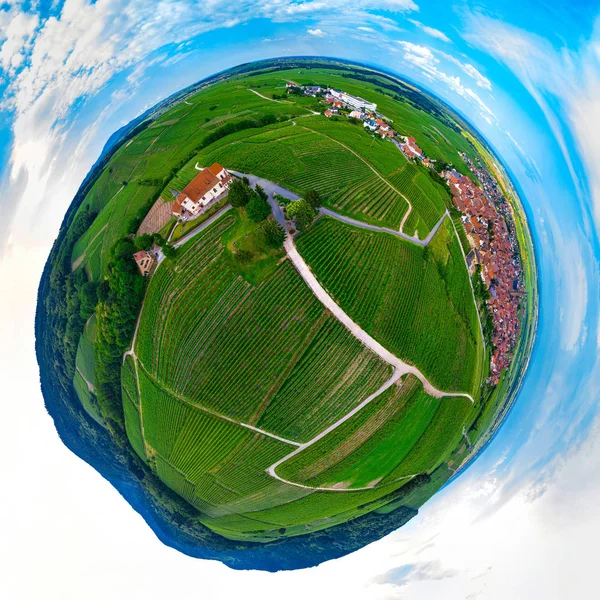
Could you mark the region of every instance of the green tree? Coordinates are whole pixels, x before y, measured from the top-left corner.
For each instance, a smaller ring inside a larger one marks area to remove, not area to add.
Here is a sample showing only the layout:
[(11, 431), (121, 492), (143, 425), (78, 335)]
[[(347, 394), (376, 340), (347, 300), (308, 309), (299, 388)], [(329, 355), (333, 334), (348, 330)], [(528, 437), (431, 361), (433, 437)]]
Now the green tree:
[(241, 207), (246, 206), (250, 199), (250, 190), (243, 180), (235, 180), (229, 184), (228, 195), (229, 202), (235, 207)]
[(304, 198), (312, 208), (316, 210), (322, 206), (322, 200), (320, 195), (318, 191), (314, 190), (308, 190), (305, 194)]
[(315, 211), (307, 201), (303, 199), (300, 199), (288, 204), (287, 209), (288, 218), (294, 219), (297, 230), (302, 231), (306, 230), (312, 223), (316, 215)]
[(79, 288), (80, 304), (80, 313), (82, 318), (87, 320), (95, 310), (98, 301), (97, 290), (97, 285), (91, 281), (84, 284)]
[(241, 249), (234, 253), (234, 257), (240, 262), (243, 263), (247, 263), (251, 261), (253, 257), (253, 253), (251, 251), (243, 249)]
[(283, 228), (273, 219), (268, 219), (263, 226), (263, 232), (265, 239), (267, 245), (273, 248), (281, 248), (284, 242), (285, 238), (285, 232)]
[(266, 201), (268, 200), (268, 196), (267, 194), (262, 187), (258, 184), (256, 184), (255, 187), (255, 191), (260, 197)]
[(126, 238), (116, 242), (111, 252), (106, 274), (106, 289), (98, 290), (97, 323), (97, 336), (95, 348), (96, 361), (95, 372), (98, 402), (104, 415), (118, 423), (123, 423), (120, 382), (120, 371), (123, 353), (131, 341), (144, 294), (146, 281), (139, 273), (133, 257), (135, 247), (132, 241)]
[(161, 247), (162, 251), (166, 258), (173, 258), (177, 255), (178, 251), (179, 250), (170, 244), (166, 243)]
[(160, 233), (154, 233), (152, 236), (152, 242), (156, 245), (162, 248), (167, 242), (165, 240)]
[(266, 199), (262, 197), (257, 193), (252, 193), (249, 201), (246, 206), (246, 211), (249, 219), (256, 223), (264, 220), (271, 214), (271, 209)]
[(151, 235), (147, 234), (142, 235), (138, 236), (134, 239), (134, 245), (137, 250), (148, 250), (152, 247), (153, 239)]

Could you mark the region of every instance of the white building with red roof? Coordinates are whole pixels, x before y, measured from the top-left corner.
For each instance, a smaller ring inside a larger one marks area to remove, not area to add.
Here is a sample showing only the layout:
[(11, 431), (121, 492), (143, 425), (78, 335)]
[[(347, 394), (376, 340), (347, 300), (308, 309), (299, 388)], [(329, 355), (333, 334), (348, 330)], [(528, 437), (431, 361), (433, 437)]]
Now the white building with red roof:
[(211, 204), (227, 192), (229, 182), (231, 178), (226, 169), (218, 163), (215, 163), (209, 167), (202, 170), (184, 189), (178, 196), (173, 205), (173, 214), (177, 216), (182, 216), (187, 214), (195, 216), (205, 209)]

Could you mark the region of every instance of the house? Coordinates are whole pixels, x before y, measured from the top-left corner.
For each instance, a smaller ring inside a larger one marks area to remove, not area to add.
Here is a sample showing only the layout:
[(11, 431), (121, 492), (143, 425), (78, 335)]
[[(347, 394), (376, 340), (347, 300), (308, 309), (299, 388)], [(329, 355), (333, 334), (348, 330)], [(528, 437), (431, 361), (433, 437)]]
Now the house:
[(322, 91), (322, 88), (319, 86), (306, 86), (305, 85), (304, 90), (305, 95), (309, 95), (314, 97)]
[(344, 106), (343, 102), (338, 101), (334, 101), (332, 104), (333, 107), (337, 109), (341, 108), (345, 107)]
[(381, 119), (376, 119), (376, 123), (378, 126), (380, 130), (384, 131), (384, 132), (389, 130), (391, 128), (390, 127), (386, 122)]
[(353, 118), (362, 119), (363, 113), (357, 110), (350, 111), (349, 118)]
[(324, 115), (328, 118), (332, 117), (333, 114), (332, 110), (328, 109), (324, 112)]
[(414, 137), (404, 137), (404, 143), (401, 144), (401, 149), (407, 158), (421, 158), (424, 156), (422, 150), (417, 146), (416, 141)]
[(156, 262), (155, 256), (151, 253), (144, 250), (136, 252), (133, 256), (135, 261), (142, 276), (147, 276), (150, 272)]
[(378, 131), (377, 129), (377, 134), (378, 134), (383, 138), (381, 139), (389, 138), (393, 138), (394, 134), (394, 133), (389, 127), (386, 129), (379, 127)]
[(368, 130), (374, 131), (377, 129), (377, 125), (375, 121), (372, 119), (368, 119), (363, 122), (364, 127), (370, 129)]
[(286, 83), (286, 88), (295, 88), (299, 87), (298, 84), (297, 84), (293, 82), (290, 82)]
[(215, 163), (209, 167), (202, 170), (184, 189), (178, 196), (173, 205), (173, 215), (180, 216), (188, 215), (195, 216), (226, 193), (230, 179), (230, 175), (224, 167), (217, 163)]

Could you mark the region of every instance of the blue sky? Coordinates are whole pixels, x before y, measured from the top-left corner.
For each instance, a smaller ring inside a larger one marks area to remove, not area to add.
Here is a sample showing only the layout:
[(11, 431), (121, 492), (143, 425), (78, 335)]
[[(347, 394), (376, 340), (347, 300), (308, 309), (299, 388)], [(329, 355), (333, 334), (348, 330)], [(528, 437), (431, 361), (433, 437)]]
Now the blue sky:
[[(292, 597), (309, 583), (331, 597), (341, 592), (348, 598), (538, 598), (589, 597), (594, 573), (588, 541), (600, 534), (597, 411), (600, 382), (599, 352), (600, 102), (599, 6), (583, 1), (570, 2), (370, 0), (244, 0), (240, 2), (174, 0), (27, 2), (0, 2), (0, 324), (4, 343), (0, 348), (0, 397), (21, 400), (2, 404), (4, 422), (16, 423), (12, 432), (0, 439), (0, 451), (20, 457), (8, 474), (20, 497), (3, 499), (2, 528), (10, 542), (0, 558), (15, 564), (4, 597), (39, 597), (38, 581), (43, 582), (45, 596), (98, 598), (111, 594), (126, 597), (141, 589), (151, 598), (171, 589), (164, 573), (176, 575), (182, 594), (201, 576), (205, 592), (220, 590), (225, 598), (256, 588), (263, 598)], [(165, 549), (109, 486), (62, 447), (44, 410), (37, 383), (32, 331), (36, 289), (43, 263), (73, 195), (112, 132), (172, 92), (222, 69), (259, 58), (300, 54), (336, 56), (379, 64), (428, 88), (465, 114), (496, 148), (513, 173), (531, 222), (539, 266), (541, 307), (538, 341), (518, 403), (501, 431), (475, 465), (431, 501), (409, 526), (356, 554), (301, 574), (232, 574), (220, 565), (193, 561)], [(153, 574), (152, 585), (133, 581), (125, 565)], [(84, 556), (112, 577), (94, 584)], [(23, 521), (37, 542), (33, 550), (19, 525)], [(25, 570), (44, 577), (18, 577)], [(66, 578), (63, 564), (76, 566)], [(24, 482), (22, 473), (40, 473)]]

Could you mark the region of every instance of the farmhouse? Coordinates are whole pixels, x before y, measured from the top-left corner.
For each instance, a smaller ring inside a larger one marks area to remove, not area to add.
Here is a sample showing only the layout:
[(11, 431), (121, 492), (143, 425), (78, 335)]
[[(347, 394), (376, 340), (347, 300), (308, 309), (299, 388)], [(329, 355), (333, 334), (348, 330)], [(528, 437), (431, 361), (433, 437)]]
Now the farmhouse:
[(135, 261), (142, 276), (147, 276), (150, 272), (156, 261), (155, 256), (151, 253), (144, 250), (136, 252), (133, 256)]
[(321, 93), (322, 89), (320, 86), (305, 86), (304, 89), (304, 94), (307, 95), (315, 97), (317, 94)]
[(226, 169), (216, 162), (213, 165), (202, 170), (184, 189), (178, 196), (173, 205), (173, 214), (177, 216), (189, 215), (196, 216), (224, 194), (227, 192), (230, 176)]
[(357, 110), (354, 110), (350, 112), (349, 117), (349, 118), (353, 118), (362, 119), (364, 114)]

